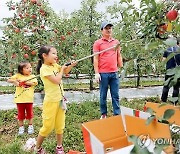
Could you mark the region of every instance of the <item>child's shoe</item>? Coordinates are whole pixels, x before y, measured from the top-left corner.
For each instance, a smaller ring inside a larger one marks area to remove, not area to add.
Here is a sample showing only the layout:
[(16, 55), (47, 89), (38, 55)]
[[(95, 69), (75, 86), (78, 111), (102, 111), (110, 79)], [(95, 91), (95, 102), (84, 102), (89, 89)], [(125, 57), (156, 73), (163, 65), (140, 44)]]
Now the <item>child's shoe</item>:
[(100, 118), (101, 119), (105, 119), (107, 117), (106, 114), (102, 114)]
[(28, 128), (28, 134), (33, 134), (34, 132), (34, 130), (33, 125), (29, 125)]
[(63, 146), (57, 146), (56, 149), (56, 154), (65, 154), (64, 151)]
[(35, 150), (36, 154), (46, 154), (45, 150), (41, 147), (42, 148), (38, 148), (40, 149)]
[(18, 135), (23, 135), (24, 133), (24, 126), (20, 126), (22, 127), (19, 127)]

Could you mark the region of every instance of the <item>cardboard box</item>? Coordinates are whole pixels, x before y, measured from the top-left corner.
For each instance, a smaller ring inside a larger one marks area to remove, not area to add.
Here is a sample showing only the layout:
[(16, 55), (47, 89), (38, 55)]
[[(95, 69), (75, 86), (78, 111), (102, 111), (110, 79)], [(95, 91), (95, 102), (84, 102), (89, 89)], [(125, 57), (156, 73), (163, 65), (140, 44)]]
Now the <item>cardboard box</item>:
[(142, 135), (149, 135), (149, 137), (153, 139), (162, 138), (166, 138), (171, 139), (171, 137), (170, 130), (168, 125), (156, 122), (154, 122), (149, 125), (145, 125), (145, 119), (141, 119), (138, 117), (131, 116), (127, 115), (124, 115), (125, 119), (126, 128), (127, 130), (125, 131), (122, 119), (122, 116), (118, 115), (120, 116), (114, 116), (104, 119), (96, 120), (88, 122), (82, 124), (82, 128), (83, 136), (85, 147), (87, 154), (106, 154), (104, 153), (113, 154), (117, 153), (128, 154), (124, 152), (130, 151), (128, 152), (130, 152), (132, 148), (131, 144), (128, 140), (128, 136), (131, 135), (139, 136)]
[[(171, 135), (170, 128), (168, 124), (160, 123), (156, 121), (151, 122), (149, 125), (145, 125), (146, 121), (147, 120), (136, 117), (132, 117), (132, 116), (125, 115), (126, 126), (127, 130), (127, 134), (128, 136), (133, 135), (141, 137), (146, 137), (148, 136), (151, 141), (151, 142), (157, 139), (159, 139), (163, 138), (167, 141), (171, 141)], [(174, 154), (174, 149), (171, 143), (170, 142), (170, 146), (164, 148), (162, 152), (160, 153), (163, 154), (167, 153), (170, 154)], [(148, 145), (148, 150), (154, 154), (154, 147), (156, 146), (151, 144), (150, 148)]]
[(180, 126), (180, 107), (171, 105), (169, 104), (165, 105), (161, 107), (159, 107), (160, 104), (158, 103), (146, 102), (144, 110), (145, 112), (148, 107), (152, 109), (156, 112), (157, 117), (161, 117), (163, 116), (165, 111), (168, 109), (173, 109), (175, 110), (175, 114), (168, 120), (170, 123), (175, 123), (175, 124)]
[(120, 148), (125, 147), (131, 144), (128, 140), (127, 136), (125, 132), (121, 116), (115, 116), (108, 118), (104, 119), (96, 120), (88, 122), (82, 124), (83, 137), (84, 139), (85, 147), (87, 154), (103, 154), (110, 151), (119, 149)]
[(138, 110), (126, 107), (122, 106), (120, 107), (121, 109), (121, 113), (124, 126), (125, 132), (126, 130), (126, 129), (125, 115), (128, 115), (138, 117), (142, 119), (146, 119), (151, 116), (150, 113), (145, 112)]

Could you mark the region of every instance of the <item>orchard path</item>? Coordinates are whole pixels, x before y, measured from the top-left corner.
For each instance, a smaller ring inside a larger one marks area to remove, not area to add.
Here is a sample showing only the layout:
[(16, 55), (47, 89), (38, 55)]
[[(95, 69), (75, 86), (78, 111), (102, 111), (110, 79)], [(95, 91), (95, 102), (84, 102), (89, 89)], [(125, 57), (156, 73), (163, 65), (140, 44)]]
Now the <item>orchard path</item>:
[[(119, 89), (120, 94), (120, 98), (125, 98), (129, 99), (138, 98), (150, 97), (157, 96), (161, 96), (162, 90), (162, 86), (157, 86), (155, 87), (149, 87), (139, 88), (135, 88)], [(78, 103), (86, 101), (98, 101), (99, 99), (99, 90), (93, 90), (93, 91), (86, 93), (88, 92), (76, 91), (65, 91), (65, 97), (68, 99), (69, 103), (75, 102)], [(13, 104), (13, 99), (14, 95), (12, 94), (2, 94), (4, 95), (0, 95), (0, 110), (2, 110), (11, 109), (16, 107), (14, 103)], [(42, 105), (42, 95), (39, 93), (35, 93), (35, 96), (34, 105)], [(109, 90), (107, 98), (108, 100), (111, 98), (110, 95)], [(170, 89), (170, 94), (172, 93), (172, 89)]]

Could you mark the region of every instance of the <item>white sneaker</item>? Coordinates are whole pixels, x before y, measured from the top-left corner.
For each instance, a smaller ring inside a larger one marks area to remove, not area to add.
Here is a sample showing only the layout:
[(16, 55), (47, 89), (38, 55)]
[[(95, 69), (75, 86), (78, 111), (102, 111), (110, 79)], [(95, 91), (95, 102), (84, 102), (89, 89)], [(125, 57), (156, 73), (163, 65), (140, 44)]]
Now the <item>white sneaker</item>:
[(23, 135), (24, 133), (24, 126), (20, 126), (22, 127), (19, 127), (18, 135)]
[(100, 118), (100, 119), (104, 119), (107, 118), (106, 114), (102, 114)]
[(33, 134), (34, 132), (34, 130), (33, 125), (29, 125), (28, 130), (28, 134)]

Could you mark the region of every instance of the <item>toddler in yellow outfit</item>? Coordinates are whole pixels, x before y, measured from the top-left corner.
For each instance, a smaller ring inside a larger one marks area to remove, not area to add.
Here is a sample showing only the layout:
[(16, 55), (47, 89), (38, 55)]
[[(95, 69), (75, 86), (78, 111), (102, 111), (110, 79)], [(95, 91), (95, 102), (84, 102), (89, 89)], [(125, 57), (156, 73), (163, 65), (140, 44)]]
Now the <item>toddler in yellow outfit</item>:
[(30, 63), (26, 61), (22, 62), (20, 62), (18, 66), (18, 73), (17, 73), (8, 79), (7, 81), (15, 85), (16, 87), (15, 95), (14, 99), (14, 103), (16, 103), (18, 112), (18, 117), (17, 115), (19, 127), (18, 135), (23, 135), (24, 133), (25, 128), (24, 127), (24, 121), (26, 118), (29, 122), (27, 123), (29, 124), (28, 129), (28, 134), (32, 134), (34, 133), (34, 129), (32, 124), (33, 120), (33, 109), (34, 95), (34, 91), (35, 87), (38, 83), (37, 80), (34, 75), (30, 74), (32, 73), (32, 68)]

